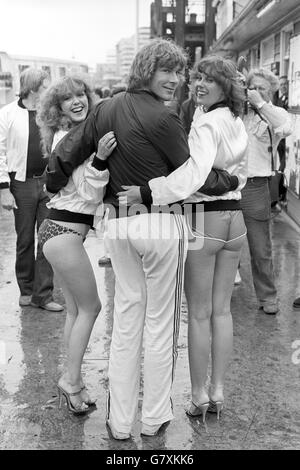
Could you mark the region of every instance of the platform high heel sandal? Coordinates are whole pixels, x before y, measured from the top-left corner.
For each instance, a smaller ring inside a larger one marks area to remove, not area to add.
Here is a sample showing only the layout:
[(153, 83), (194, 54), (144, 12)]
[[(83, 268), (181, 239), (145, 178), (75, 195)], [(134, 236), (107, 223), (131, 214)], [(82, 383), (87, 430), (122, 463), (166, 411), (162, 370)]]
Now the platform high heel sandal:
[(62, 401), (62, 397), (64, 396), (66, 400), (69, 411), (70, 411), (75, 415), (81, 415), (86, 414), (89, 408), (88, 405), (83, 402), (77, 406), (74, 406), (71, 401), (70, 397), (72, 396), (76, 396), (81, 394), (81, 388), (79, 391), (73, 392), (68, 392), (65, 390), (59, 385), (57, 385), (59, 397), (59, 408), (61, 408)]
[(186, 411), (187, 416), (192, 417), (197, 417), (202, 416), (202, 420), (204, 424), (205, 422), (206, 413), (209, 407), (209, 403), (208, 402), (206, 403), (196, 405), (195, 403), (191, 402), (191, 405), (189, 409), (187, 410)]
[(216, 401), (210, 400), (209, 405), (208, 412), (212, 413), (216, 413), (217, 415), (217, 420), (219, 420), (220, 414), (223, 409), (223, 405), (224, 405), (223, 401)]

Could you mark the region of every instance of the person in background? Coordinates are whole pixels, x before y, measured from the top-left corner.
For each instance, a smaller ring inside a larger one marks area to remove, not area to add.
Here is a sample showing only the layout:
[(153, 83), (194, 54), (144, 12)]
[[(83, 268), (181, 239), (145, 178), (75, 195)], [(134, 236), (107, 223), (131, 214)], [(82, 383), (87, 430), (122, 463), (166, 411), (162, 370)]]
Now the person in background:
[(111, 91), (109, 87), (103, 87), (102, 90), (102, 98), (103, 100), (107, 100), (107, 99), (111, 98)]
[[(48, 183), (48, 190), (54, 192), (64, 185), (68, 174), (84, 160), (85, 155), (94, 151), (98, 136), (113, 128), (117, 137), (118, 145), (108, 160), (110, 177), (104, 202), (109, 206), (108, 235), (107, 244), (116, 280), (114, 306), (114, 321), (109, 362), (109, 392), (107, 414), (107, 423), (114, 438), (122, 440), (130, 438), (138, 407), (142, 352), (144, 343), (144, 392), (142, 408), (142, 435), (153, 436), (173, 417), (171, 393), (177, 353), (177, 342), (182, 289), (183, 264), (185, 259), (187, 236), (182, 213), (152, 210), (150, 188), (145, 188), (143, 210), (131, 211), (119, 206), (118, 194), (124, 190), (124, 185), (144, 185), (153, 177), (169, 174), (171, 170), (185, 164), (189, 157), (187, 137), (178, 115), (163, 104), (172, 98), (186, 63), (186, 57), (182, 49), (171, 41), (157, 39), (151, 41), (138, 52), (132, 64), (127, 91), (119, 93), (112, 99), (99, 103), (82, 124), (68, 134), (62, 142), (57, 145), (52, 155), (55, 169)], [(238, 179), (221, 170), (212, 170), (202, 190), (221, 194), (238, 185)]]
[(96, 104), (102, 100), (103, 98), (103, 94), (101, 86), (95, 86), (94, 90), (94, 94), (95, 98), (94, 99), (94, 104)]
[(274, 169), (274, 157), (279, 141), (290, 134), (293, 128), (291, 119), (285, 109), (272, 104), (273, 95), (279, 88), (278, 78), (269, 70), (262, 68), (250, 70), (247, 76), (248, 97), (249, 105), (248, 113), (244, 117), (244, 123), (249, 137), (248, 160), (248, 175), (247, 182), (242, 191), (241, 205), (247, 229), (247, 237), (249, 246), (251, 262), (253, 282), (260, 309), (267, 314), (275, 314), (279, 311), (272, 256), (271, 227), (271, 205), (269, 185), (271, 176)]
[[(51, 264), (60, 283), (65, 298), (67, 311), (64, 332), (64, 340), (67, 353), (67, 368), (57, 383), (60, 397), (65, 396), (70, 411), (76, 414), (85, 413), (94, 402), (89, 396), (85, 387), (81, 372), (83, 358), (94, 323), (101, 309), (94, 273), (88, 256), (82, 243), (93, 224), (93, 217), (99, 207), (102, 211), (102, 200), (109, 176), (106, 159), (116, 146), (115, 136), (111, 131), (99, 140), (97, 151), (72, 173), (65, 187), (52, 197), (48, 205), (50, 213), (41, 225), (38, 233), (40, 244), (47, 259)], [(44, 153), (49, 160), (46, 170), (47, 179), (51, 174), (52, 163), (50, 155), (58, 142), (73, 128), (85, 120), (93, 104), (91, 90), (85, 79), (76, 75), (70, 75), (62, 78), (47, 89), (41, 101), (38, 114), (38, 121), (41, 131)]]
[(279, 79), (279, 88), (276, 99), (275, 98), (274, 104), (278, 106), (282, 107), (286, 110), (288, 110), (289, 105), (288, 104), (288, 97), (289, 89), (287, 76), (281, 76)]
[(43, 70), (32, 68), (28, 68), (20, 74), (20, 88), (19, 99), (3, 107), (0, 111), (0, 182), (1, 204), (4, 209), (14, 211), (15, 229), (17, 234), (15, 271), (20, 293), (19, 302), (20, 306), (32, 306), (55, 312), (62, 311), (64, 307), (53, 301), (53, 272), (51, 266), (45, 258), (38, 243), (35, 255), (35, 232), (50, 212), (46, 206), (49, 199), (43, 188), (45, 181), (44, 171), (47, 163), (42, 154), (39, 130), (36, 121), (36, 112), (40, 96), (49, 84), (48, 74)]

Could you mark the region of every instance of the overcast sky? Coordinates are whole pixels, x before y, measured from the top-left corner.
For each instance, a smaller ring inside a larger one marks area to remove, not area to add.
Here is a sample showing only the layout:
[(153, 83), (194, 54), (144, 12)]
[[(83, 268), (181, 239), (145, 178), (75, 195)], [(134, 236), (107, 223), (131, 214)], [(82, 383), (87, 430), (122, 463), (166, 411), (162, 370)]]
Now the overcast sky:
[[(120, 39), (134, 34), (136, 26), (136, 0), (0, 0), (0, 50), (9, 54), (36, 55), (48, 57), (79, 60), (87, 62), (91, 67), (97, 63), (105, 61), (107, 51), (113, 48)], [(139, 0), (139, 26), (150, 26), (150, 7), (152, 0)]]

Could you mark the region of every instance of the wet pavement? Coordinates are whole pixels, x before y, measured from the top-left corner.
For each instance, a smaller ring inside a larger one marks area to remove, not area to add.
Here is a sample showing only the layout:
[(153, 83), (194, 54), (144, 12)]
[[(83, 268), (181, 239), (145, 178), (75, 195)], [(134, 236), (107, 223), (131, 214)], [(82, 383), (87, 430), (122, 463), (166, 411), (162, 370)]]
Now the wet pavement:
[[(2, 211), (0, 215), (0, 388), (0, 449), (13, 450), (120, 450), (181, 450), (186, 452), (203, 449), (217, 450), (258, 449), (300, 449), (300, 311), (292, 310), (292, 302), (300, 293), (300, 230), (283, 212), (273, 219), (272, 227), (275, 265), (280, 303), (280, 313), (275, 316), (267, 315), (258, 310), (251, 279), (248, 249), (244, 249), (241, 261), (242, 284), (235, 288), (232, 300), (232, 309), (234, 328), (234, 350), (226, 381), (225, 396), (225, 408), (218, 423), (215, 414), (208, 414), (206, 424), (197, 418), (191, 419), (186, 416), (184, 408), (188, 402), (190, 389), (187, 353), (187, 313), (185, 303), (182, 310), (179, 350), (173, 396), (175, 419), (157, 437), (140, 437), (139, 415), (133, 431), (133, 438), (127, 442), (116, 441), (110, 437), (105, 424), (105, 415), (109, 348), (112, 325), (114, 280), (112, 268), (98, 268), (97, 261), (103, 253), (103, 243), (92, 234), (86, 239), (86, 247), (94, 268), (103, 305), (103, 309), (96, 322), (85, 358), (83, 369), (88, 388), (97, 399), (97, 407), (86, 416), (76, 417), (69, 413), (65, 405), (59, 410), (56, 385), (62, 369), (64, 353), (62, 343), (65, 312), (54, 313), (31, 307), (22, 308), (18, 304), (19, 293), (14, 274), (15, 248), (15, 237), (12, 214)], [(55, 300), (63, 302), (61, 290), (56, 285)]]

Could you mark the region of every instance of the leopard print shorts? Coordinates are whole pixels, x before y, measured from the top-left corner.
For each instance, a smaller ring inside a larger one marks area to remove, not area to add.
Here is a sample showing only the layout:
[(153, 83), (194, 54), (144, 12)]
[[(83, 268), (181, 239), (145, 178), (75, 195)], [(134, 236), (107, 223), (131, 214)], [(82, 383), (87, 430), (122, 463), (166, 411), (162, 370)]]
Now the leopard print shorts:
[(78, 235), (83, 238), (82, 234), (68, 227), (65, 227), (60, 225), (49, 219), (45, 219), (42, 223), (39, 229), (38, 234), (38, 241), (41, 247), (42, 248), (46, 241), (47, 241), (52, 238), (62, 234), (70, 233)]

